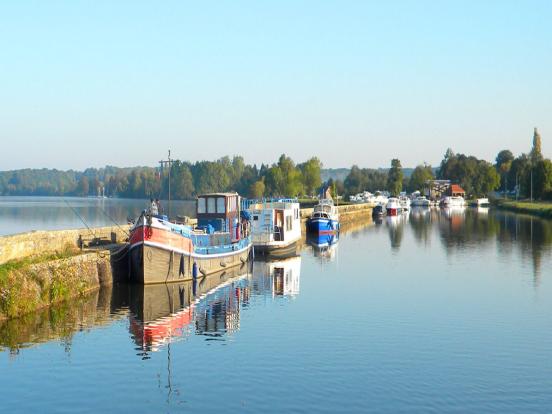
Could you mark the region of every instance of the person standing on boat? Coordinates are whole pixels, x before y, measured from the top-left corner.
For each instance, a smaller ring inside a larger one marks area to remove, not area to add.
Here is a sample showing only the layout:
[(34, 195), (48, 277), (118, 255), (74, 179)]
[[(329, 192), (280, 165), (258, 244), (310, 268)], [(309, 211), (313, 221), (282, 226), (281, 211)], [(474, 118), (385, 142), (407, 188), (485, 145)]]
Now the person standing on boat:
[(158, 206), (154, 199), (150, 199), (151, 204), (150, 207), (150, 211), (152, 215), (158, 215), (159, 213)]
[(163, 214), (163, 209), (162, 207), (159, 199), (155, 199), (155, 202), (157, 206), (158, 213), (161, 215)]

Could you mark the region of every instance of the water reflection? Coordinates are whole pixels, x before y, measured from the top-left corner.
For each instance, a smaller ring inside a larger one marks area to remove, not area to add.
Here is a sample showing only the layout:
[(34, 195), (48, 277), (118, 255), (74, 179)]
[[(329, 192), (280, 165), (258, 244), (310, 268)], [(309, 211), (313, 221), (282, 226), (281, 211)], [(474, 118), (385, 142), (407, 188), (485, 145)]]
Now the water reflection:
[[(173, 341), (183, 340), (193, 335), (201, 335), (207, 340), (224, 340), (240, 328), (241, 312), (250, 305), (252, 297), (261, 296), (266, 299), (293, 298), (300, 293), (301, 256), (277, 261), (255, 261), (252, 266), (180, 284), (149, 286), (132, 286), (120, 285), (105, 287), (84, 297), (9, 321), (0, 321), (0, 350), (8, 350), (14, 357), (24, 348), (47, 341), (59, 341), (70, 352), (74, 333), (110, 323), (115, 319), (127, 318), (134, 343), (142, 357)], [(384, 232), (382, 240), (388, 239), (392, 251), (398, 251), (403, 245), (412, 251), (419, 247), (443, 250), (448, 255), (483, 251), (496, 252), (498, 259), (511, 260), (511, 256), (516, 255), (533, 270), (533, 285), (538, 287), (545, 272), (544, 265), (552, 252), (552, 221), (534, 217), (493, 210), (468, 208), (451, 210), (443, 209), (419, 210), (413, 209), (410, 216), (386, 217), (374, 226), (366, 225), (355, 227), (350, 237), (359, 237), (365, 232)], [(338, 237), (327, 236), (323, 238), (308, 238), (308, 250), (323, 262), (334, 260), (337, 253)]]
[(402, 214), (395, 216), (385, 216), (385, 223), (389, 231), (389, 236), (392, 249), (398, 250), (401, 244), (403, 238), (404, 232), (404, 228), (405, 224), (408, 220), (409, 216), (408, 214)]
[(240, 329), (240, 316), (242, 309), (248, 306), (252, 296), (278, 297), (285, 296), (293, 297), (299, 294), (299, 285), (301, 257), (294, 257), (275, 261), (254, 261), (251, 267), (246, 266), (235, 270), (213, 275), (192, 281), (167, 285), (128, 286), (130, 309), (130, 329), (140, 355), (147, 359), (149, 352), (158, 350), (163, 345), (188, 338), (191, 334), (205, 336), (208, 341), (218, 340), (225, 341), (227, 337)]
[(307, 243), (311, 248), (314, 256), (318, 258), (323, 262), (328, 261), (333, 261), (336, 257), (337, 253), (337, 249), (339, 238), (339, 233), (334, 234), (323, 235), (309, 234), (307, 236)]
[[(34, 230), (48, 230), (72, 228), (81, 228), (85, 226), (76, 214), (77, 212), (89, 226), (102, 226), (113, 225), (113, 221), (119, 224), (125, 224), (128, 217), (137, 217), (147, 204), (146, 200), (124, 199), (108, 199), (69, 197), (65, 198), (57, 197), (9, 197), (1, 196), (0, 201), (0, 235), (14, 234)], [(180, 215), (193, 216), (195, 211), (195, 203), (191, 201), (172, 201), (172, 210)]]
[(263, 295), (275, 297), (280, 296), (294, 297), (298, 295), (300, 291), (300, 282), (301, 260), (301, 256), (297, 256), (277, 261), (255, 261), (253, 264), (253, 277), (250, 284), (251, 289), (253, 294), (259, 295)]
[(21, 349), (52, 340), (59, 340), (64, 346), (66, 351), (70, 352), (73, 336), (77, 332), (89, 329), (95, 326), (106, 325), (116, 318), (125, 316), (112, 308), (112, 286), (106, 286), (83, 297), (32, 313), (28, 314), (16, 319), (0, 321), (0, 350), (8, 349), (13, 356), (17, 355)]
[(432, 216), (437, 210), (425, 207), (413, 207), (411, 211), (409, 220), (414, 236), (419, 242), (423, 242), (425, 244), (429, 244), (430, 240), (431, 230), (431, 224)]
[[(419, 241), (429, 244), (434, 234), (448, 253), (473, 249), (497, 248), (499, 256), (505, 257), (515, 253), (520, 254), (523, 259), (531, 260), (535, 285), (539, 284), (543, 257), (550, 254), (552, 243), (552, 221), (536, 217), (495, 210), (487, 208), (458, 208), (432, 209), (426, 212), (418, 212), (413, 209), (409, 221), (414, 237)], [(401, 237), (399, 233), (399, 225), (392, 227), (392, 246), (400, 245)]]
[(204, 335), (206, 340), (222, 340), (240, 329), (240, 312), (250, 304), (251, 296), (260, 296), (268, 298), (294, 297), (300, 293), (301, 256), (274, 261), (256, 261), (251, 265), (242, 267), (186, 282), (143, 286), (122, 284), (104, 287), (80, 299), (53, 306), (48, 309), (19, 318), (0, 322), (0, 350), (9, 349), (14, 356), (23, 348), (36, 344), (59, 339), (70, 353), (73, 334), (95, 326), (111, 323), (114, 319), (128, 317), (129, 328), (139, 356), (147, 360), (149, 354), (170, 343), (186, 339), (191, 335)]

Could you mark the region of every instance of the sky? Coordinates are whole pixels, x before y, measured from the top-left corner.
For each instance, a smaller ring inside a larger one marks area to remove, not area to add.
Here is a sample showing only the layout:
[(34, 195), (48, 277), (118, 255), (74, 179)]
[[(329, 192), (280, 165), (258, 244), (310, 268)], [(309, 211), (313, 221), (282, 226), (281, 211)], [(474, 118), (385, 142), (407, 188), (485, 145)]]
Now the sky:
[(325, 167), (385, 167), (396, 157), (407, 167), (423, 163), (438, 165), (447, 148), (492, 161), (500, 149), (510, 149), (516, 155), (530, 150), (534, 126), (542, 135), (544, 156), (552, 157), (552, 1), (383, 1), (315, 0), (127, 1), (79, 0), (0, 1), (0, 170), (30, 168), (82, 169), (91, 166), (155, 165), (170, 149), (174, 158), (191, 161), (212, 160), (225, 155), (243, 155), (247, 163), (274, 163), (282, 152), (299, 162), (318, 155)]

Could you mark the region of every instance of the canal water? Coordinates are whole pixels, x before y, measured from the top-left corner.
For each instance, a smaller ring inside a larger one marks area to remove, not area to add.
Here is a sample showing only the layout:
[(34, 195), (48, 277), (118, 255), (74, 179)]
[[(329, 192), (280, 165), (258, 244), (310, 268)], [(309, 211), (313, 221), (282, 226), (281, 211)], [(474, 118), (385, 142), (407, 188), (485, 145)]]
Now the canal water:
[(79, 300), (0, 324), (0, 409), (6, 413), (189, 412), (348, 412), (465, 412), (490, 413), (551, 412), (552, 397), (552, 221), (493, 211), (468, 209), (413, 211), (410, 215), (360, 223), (344, 229), (338, 240), (319, 246), (316, 239), (304, 243), (297, 257), (272, 262), (256, 261), (254, 265), (189, 284), (145, 287), (117, 286), (101, 290)]
[[(128, 220), (137, 218), (143, 210), (149, 207), (149, 200), (73, 197), (30, 197), (0, 196), (0, 236), (38, 230), (51, 230), (106, 226), (126, 224)], [(195, 201), (171, 201), (172, 212), (184, 216), (195, 216)], [(169, 205), (165, 199), (162, 203), (166, 211)]]

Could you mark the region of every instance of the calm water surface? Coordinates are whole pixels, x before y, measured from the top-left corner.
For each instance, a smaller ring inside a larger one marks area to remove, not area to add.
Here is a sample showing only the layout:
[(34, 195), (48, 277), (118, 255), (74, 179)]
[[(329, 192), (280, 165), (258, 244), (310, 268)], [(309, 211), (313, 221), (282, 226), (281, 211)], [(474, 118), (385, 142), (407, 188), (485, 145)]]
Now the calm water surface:
[[(0, 235), (14, 234), (36, 230), (50, 230), (79, 228), (105, 226), (111, 226), (117, 224), (126, 224), (128, 218), (135, 218), (149, 205), (149, 200), (84, 198), (76, 197), (24, 197), (0, 196)], [(173, 201), (171, 205), (173, 214), (195, 216), (195, 201)], [(167, 202), (163, 201), (162, 205), (167, 209)]]
[(305, 243), (298, 257), (278, 262), (255, 262), (253, 266), (191, 284), (147, 287), (114, 286), (94, 293), (86, 298), (0, 325), (0, 395), (3, 412), (254, 412), (496, 412), (550, 412), (552, 405), (552, 222), (522, 216), (477, 210), (414, 212), (408, 217), (391, 218), (346, 229), (337, 243), (321, 248)]

